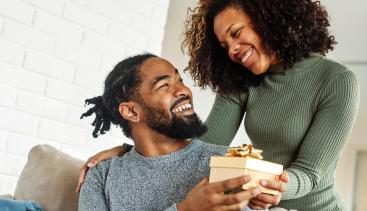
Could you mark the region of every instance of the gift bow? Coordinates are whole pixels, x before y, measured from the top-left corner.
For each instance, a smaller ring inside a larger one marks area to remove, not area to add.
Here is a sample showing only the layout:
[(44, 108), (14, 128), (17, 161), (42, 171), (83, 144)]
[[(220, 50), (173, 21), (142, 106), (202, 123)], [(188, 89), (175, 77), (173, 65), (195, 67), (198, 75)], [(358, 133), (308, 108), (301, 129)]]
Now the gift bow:
[(244, 144), (238, 147), (229, 147), (226, 156), (233, 157), (250, 157), (258, 159), (263, 159), (262, 154), (261, 156), (262, 150), (254, 148), (251, 144), (245, 145), (247, 144)]

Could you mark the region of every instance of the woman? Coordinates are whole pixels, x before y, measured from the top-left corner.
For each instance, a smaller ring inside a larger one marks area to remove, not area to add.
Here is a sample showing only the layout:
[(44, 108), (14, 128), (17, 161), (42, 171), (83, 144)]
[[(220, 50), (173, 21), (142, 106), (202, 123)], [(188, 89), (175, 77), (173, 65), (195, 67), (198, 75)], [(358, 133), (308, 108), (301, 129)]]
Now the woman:
[[(308, 0), (207, 0), (200, 2), (188, 19), (183, 46), (188, 48), (190, 59), (187, 69), (199, 86), (212, 88), (217, 94), (215, 102), (207, 120), (208, 132), (201, 138), (206, 142), (225, 145), (230, 144), (245, 114), (245, 129), (254, 146), (264, 150), (264, 159), (283, 164), (290, 178), (279, 206), (285, 208), (305, 211), (312, 210), (346, 210), (334, 187), (334, 173), (340, 154), (354, 123), (359, 99), (359, 90), (357, 80), (354, 74), (344, 66), (323, 57), (335, 44), (334, 37), (330, 35), (327, 28), (329, 24), (327, 13), (319, 3)], [(97, 161), (113, 155), (123, 153), (123, 148), (119, 147), (91, 158)], [(249, 201), (252, 209), (266, 206), (264, 197)]]

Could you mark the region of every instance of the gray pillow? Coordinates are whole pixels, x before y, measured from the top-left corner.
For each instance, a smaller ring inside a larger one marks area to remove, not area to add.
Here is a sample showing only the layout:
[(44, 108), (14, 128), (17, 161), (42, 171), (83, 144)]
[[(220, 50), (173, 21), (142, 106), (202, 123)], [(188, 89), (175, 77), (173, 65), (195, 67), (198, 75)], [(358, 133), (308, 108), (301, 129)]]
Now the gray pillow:
[(17, 200), (33, 200), (39, 203), (45, 211), (76, 211), (78, 207), (78, 198), (79, 196), (75, 191), (78, 182), (79, 170), (84, 162), (78, 159), (72, 157), (48, 145), (37, 145), (31, 149), (28, 155), (28, 160), (21, 174), (13, 197)]

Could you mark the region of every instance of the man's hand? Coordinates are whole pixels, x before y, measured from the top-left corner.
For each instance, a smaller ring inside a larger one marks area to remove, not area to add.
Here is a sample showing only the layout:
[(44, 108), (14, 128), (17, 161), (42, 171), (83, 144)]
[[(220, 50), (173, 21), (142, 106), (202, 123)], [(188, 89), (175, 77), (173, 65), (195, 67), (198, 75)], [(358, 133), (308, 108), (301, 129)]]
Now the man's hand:
[(177, 211), (189, 211), (196, 210), (194, 211), (211, 210), (219, 210), (223, 211), (228, 210), (242, 210), (247, 204), (250, 199), (258, 195), (262, 191), (258, 188), (252, 188), (245, 191), (238, 192), (234, 193), (224, 194), (223, 193), (237, 188), (241, 188), (243, 184), (247, 183), (251, 180), (250, 176), (243, 176), (219, 182), (213, 183), (208, 183), (208, 178), (204, 179), (189, 192), (184, 200), (177, 204)]
[(78, 184), (76, 190), (76, 192), (80, 192), (80, 189), (84, 181), (85, 176), (88, 170), (93, 167), (97, 165), (98, 163), (102, 161), (107, 160), (114, 156), (119, 156), (124, 154), (125, 152), (123, 146), (118, 146), (113, 148), (102, 151), (93, 156), (88, 159), (80, 170), (80, 172)]
[(287, 173), (288, 172), (283, 172), (280, 176), (280, 180), (279, 182), (263, 180), (260, 181), (260, 185), (266, 188), (275, 190), (279, 191), (279, 195), (261, 194), (249, 201), (248, 206), (252, 209), (258, 210), (267, 209), (272, 206), (275, 205), (279, 204), (280, 201), (282, 196), (282, 193), (286, 191), (286, 187), (285, 183), (289, 182), (289, 177)]

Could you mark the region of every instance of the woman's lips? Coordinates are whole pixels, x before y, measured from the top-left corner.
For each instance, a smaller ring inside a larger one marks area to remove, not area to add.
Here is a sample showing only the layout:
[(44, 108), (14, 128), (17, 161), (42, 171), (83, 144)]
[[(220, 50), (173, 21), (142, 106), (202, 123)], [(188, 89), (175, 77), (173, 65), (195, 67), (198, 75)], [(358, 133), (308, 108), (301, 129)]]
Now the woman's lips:
[(252, 47), (246, 51), (241, 59), (241, 62), (244, 66), (246, 63), (253, 53), (253, 47)]

